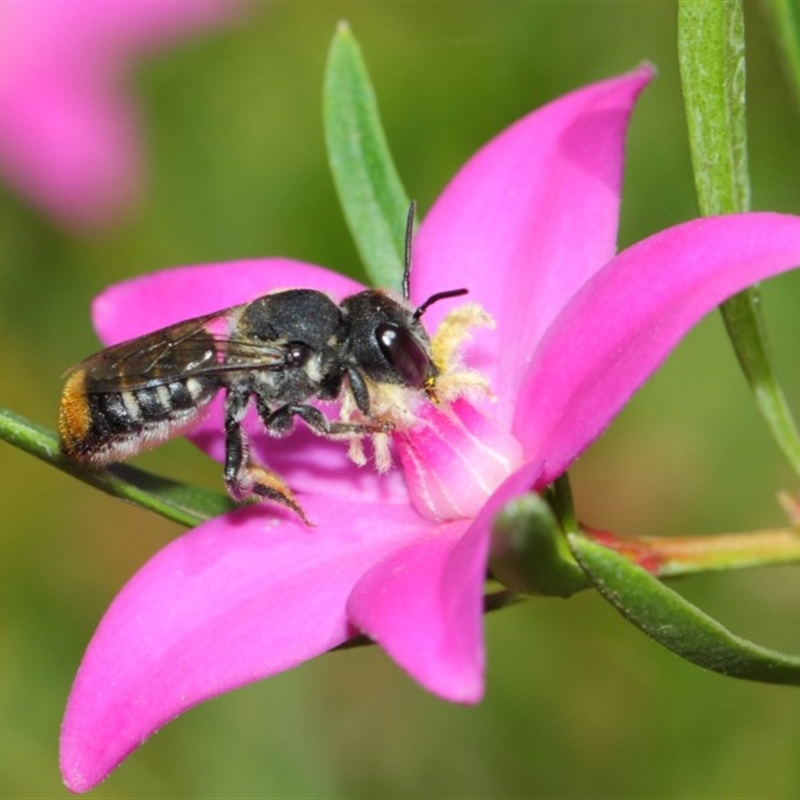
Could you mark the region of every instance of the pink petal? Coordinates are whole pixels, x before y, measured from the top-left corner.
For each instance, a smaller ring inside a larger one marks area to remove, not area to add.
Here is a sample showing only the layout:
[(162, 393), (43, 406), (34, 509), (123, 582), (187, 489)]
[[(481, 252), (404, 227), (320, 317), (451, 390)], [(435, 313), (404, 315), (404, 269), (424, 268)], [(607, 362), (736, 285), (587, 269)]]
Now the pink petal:
[(449, 409), (441, 410), (430, 404), (422, 407), (416, 424), (410, 430), (397, 432), (395, 440), (412, 502), (420, 513), (433, 520), (447, 520), (475, 517), (501, 483), (522, 464), (522, 448), (516, 439), (465, 400), (459, 400)]
[[(482, 576), (476, 581), (473, 576), (464, 575), (461, 590), (472, 602), (465, 602), (463, 597), (444, 598), (442, 592), (443, 573), (456, 545), (468, 526), (466, 521), (446, 523), (425, 538), (417, 540), (389, 556), (370, 570), (357, 584), (348, 601), (347, 610), (355, 625), (384, 647), (394, 660), (426, 688), (446, 699), (461, 702), (478, 702), (483, 692), (483, 637), (474, 630), (474, 619), (480, 619)], [(455, 600), (453, 608), (448, 608), (444, 600)]]
[(138, 188), (141, 170), (135, 112), (122, 87), (125, 70), (137, 52), (222, 20), (241, 5), (220, 0), (150, 0), (141, 3), (136, 0), (64, 0), (43, 3), (7, 0), (0, 5), (0, 171), (32, 200), (69, 224), (93, 224), (105, 222), (132, 200)]
[(359, 580), (347, 603), (347, 611), (354, 623), (382, 646), (396, 662), (424, 687), (448, 700), (467, 703), (478, 702), (483, 694), (484, 649), (483, 636), (483, 589), (486, 576), (489, 535), (494, 516), (510, 499), (529, 490), (538, 477), (541, 463), (529, 463), (510, 476), (488, 501), (475, 520), (446, 523), (427, 536), (421, 537), (390, 553)]
[(621, 253), (586, 286), (562, 312), (538, 350), (521, 387), (513, 429), (529, 455), (535, 455), (547, 462), (540, 486), (557, 477), (595, 439), (638, 388), (701, 317), (730, 295), (757, 281), (792, 269), (800, 263), (800, 217), (776, 214), (756, 213), (695, 220), (653, 235)]
[(151, 733), (193, 705), (218, 694), (294, 666), (344, 641), (353, 633), (345, 614), (345, 600), (356, 581), (374, 562), (400, 546), (427, 533), (428, 525), (406, 506), (372, 506), (341, 501), (333, 504), (309, 497), (306, 509), (321, 525), (310, 530), (289, 516), (282, 521), (258, 508), (243, 509), (211, 521), (171, 543), (139, 571), (113, 602), (90, 644), (75, 681), (62, 729), (61, 765), (65, 781), (73, 791), (84, 791), (97, 783)]
[[(498, 323), (494, 334), (481, 332), (467, 362), (488, 374), (498, 398), (497, 411), (499, 422), (510, 427), (518, 387), (535, 346), (568, 299), (613, 256), (615, 250), (625, 130), (636, 97), (653, 76), (653, 70), (646, 65), (629, 74), (589, 86), (557, 100), (519, 121), (478, 152), (450, 183), (426, 217), (415, 243), (412, 288), (417, 302), (435, 292), (464, 286), (470, 289), (470, 298), (483, 305)], [(434, 306), (426, 316), (432, 328), (446, 310), (444, 303)]]
[(71, 27), (70, 36), (81, 40), (83, 47), (78, 56), (86, 54), (86, 45), (91, 46), (115, 59), (169, 43), (177, 37), (184, 36), (227, 21), (234, 15), (245, 11), (248, 3), (237, 0), (148, 0), (143, 11), (141, 0), (66, 0), (59, 0), (61, 15), (55, 25)]

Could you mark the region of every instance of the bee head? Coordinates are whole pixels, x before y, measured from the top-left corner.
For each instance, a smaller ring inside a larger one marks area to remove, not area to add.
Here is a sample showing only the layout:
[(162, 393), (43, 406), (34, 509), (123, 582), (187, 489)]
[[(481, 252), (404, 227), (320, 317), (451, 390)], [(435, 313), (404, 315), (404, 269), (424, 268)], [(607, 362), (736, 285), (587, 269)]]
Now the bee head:
[(434, 303), (440, 300), (465, 294), (466, 288), (436, 293), (415, 310), (409, 310), (406, 306), (377, 290), (367, 290), (345, 299), (341, 306), (350, 323), (350, 355), (358, 369), (374, 382), (396, 384), (431, 391), (438, 369), (432, 360), (430, 338), (421, 321), (422, 314)]

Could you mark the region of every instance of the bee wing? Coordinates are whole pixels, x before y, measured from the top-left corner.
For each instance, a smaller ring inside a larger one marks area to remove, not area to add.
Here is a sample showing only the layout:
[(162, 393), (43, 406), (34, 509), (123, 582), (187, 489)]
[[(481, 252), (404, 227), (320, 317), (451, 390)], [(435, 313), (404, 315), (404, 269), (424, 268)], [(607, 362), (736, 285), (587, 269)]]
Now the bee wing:
[(91, 391), (96, 393), (156, 386), (195, 376), (219, 375), (225, 372), (258, 369), (280, 369), (287, 362), (285, 349), (276, 344), (234, 339), (224, 334), (211, 333), (209, 325), (230, 313), (229, 309), (182, 322), (118, 344), (98, 352), (73, 367), (69, 372), (84, 371), (90, 380)]

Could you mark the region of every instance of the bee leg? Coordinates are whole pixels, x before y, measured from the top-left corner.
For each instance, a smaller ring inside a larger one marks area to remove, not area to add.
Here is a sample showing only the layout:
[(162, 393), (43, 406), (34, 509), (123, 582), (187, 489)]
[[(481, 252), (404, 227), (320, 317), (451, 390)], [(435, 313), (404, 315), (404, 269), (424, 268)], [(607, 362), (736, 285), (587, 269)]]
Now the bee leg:
[(224, 479), (229, 493), (238, 503), (254, 497), (280, 504), (296, 513), (307, 526), (311, 524), (289, 488), (278, 475), (249, 460), (249, 443), (241, 426), (246, 410), (250, 393), (229, 391), (225, 403), (225, 452)]
[(316, 407), (304, 404), (290, 403), (271, 411), (257, 401), (261, 417), (266, 429), (271, 433), (278, 436), (284, 435), (291, 431), (294, 423), (294, 417), (300, 417), (314, 432), (323, 436), (335, 438), (341, 436), (366, 435), (389, 432), (392, 424), (384, 422), (353, 422), (331, 421)]
[(365, 417), (370, 417), (370, 398), (368, 389), (363, 376), (357, 369), (350, 367), (347, 372), (352, 395), (357, 407)]

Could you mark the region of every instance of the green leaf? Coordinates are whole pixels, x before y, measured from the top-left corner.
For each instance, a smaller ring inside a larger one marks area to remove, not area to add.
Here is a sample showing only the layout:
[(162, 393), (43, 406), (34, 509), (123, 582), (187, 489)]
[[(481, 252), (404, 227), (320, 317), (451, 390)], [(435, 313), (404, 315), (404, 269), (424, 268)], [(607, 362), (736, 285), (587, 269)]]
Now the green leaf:
[(800, 659), (757, 645), (737, 636), (656, 579), (642, 568), (632, 564), (617, 553), (576, 534), (570, 534), (568, 540), (572, 553), (600, 593), (627, 619), (655, 640), (684, 659), (709, 670), (733, 677), (769, 683), (800, 685)]
[[(744, 20), (740, 0), (680, 0), (678, 10), (678, 47), (680, 70), (699, 209), (704, 216), (748, 211), (751, 202), (747, 162)], [(800, 477), (800, 437), (780, 385), (769, 348), (757, 288), (753, 287), (724, 302), (721, 310), (728, 334), (759, 408), (779, 445), (796, 473)]]
[(127, 465), (117, 465), (105, 470), (88, 469), (60, 454), (57, 434), (6, 409), (0, 408), (0, 438), (51, 465), (108, 494), (123, 499), (185, 526), (192, 527), (235, 508), (233, 501), (227, 496), (158, 476)]
[(382, 126), (375, 96), (359, 47), (346, 24), (342, 23), (337, 30), (329, 50), (324, 87), (323, 113), (326, 142), (331, 169), (344, 214), (370, 279), (375, 286), (401, 290), (404, 267), (404, 247), (406, 220), (410, 203), (392, 159)]
[(678, 52), (681, 78), (697, 193), (702, 215), (709, 215), (747, 211), (750, 203), (746, 129), (744, 20), (739, 0), (680, 0), (678, 8)]

